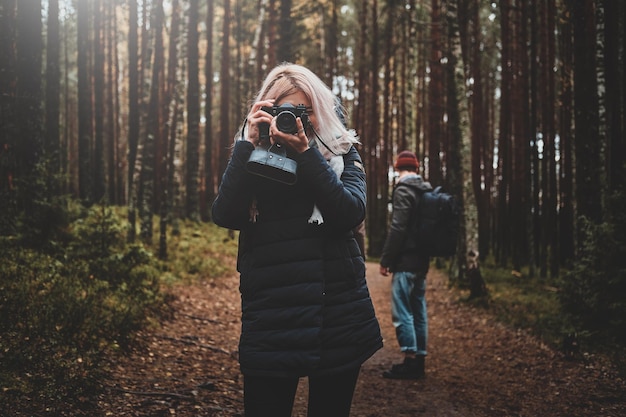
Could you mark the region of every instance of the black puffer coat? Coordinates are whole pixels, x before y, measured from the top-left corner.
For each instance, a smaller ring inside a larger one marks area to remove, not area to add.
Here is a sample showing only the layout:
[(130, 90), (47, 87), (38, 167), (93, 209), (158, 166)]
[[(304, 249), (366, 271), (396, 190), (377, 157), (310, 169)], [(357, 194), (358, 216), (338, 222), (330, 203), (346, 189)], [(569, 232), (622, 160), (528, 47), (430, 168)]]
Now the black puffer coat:
[[(298, 183), (290, 186), (252, 175), (245, 170), (245, 163), (253, 150), (253, 145), (246, 141), (237, 141), (212, 209), (213, 221), (223, 227), (240, 230), (238, 264), (242, 302), (242, 331), (239, 348), (239, 360), (243, 374), (273, 376), (299, 376), (328, 374), (359, 366), (382, 346), (381, 334), (365, 280), (365, 264), (351, 230), (361, 222), (365, 215), (365, 176), (358, 153), (353, 147), (344, 157), (344, 170), (340, 180), (315, 148), (293, 157), (298, 163)], [(321, 225), (307, 223), (315, 201), (325, 220)], [(257, 222), (250, 222), (250, 207), (255, 198), (258, 211)]]

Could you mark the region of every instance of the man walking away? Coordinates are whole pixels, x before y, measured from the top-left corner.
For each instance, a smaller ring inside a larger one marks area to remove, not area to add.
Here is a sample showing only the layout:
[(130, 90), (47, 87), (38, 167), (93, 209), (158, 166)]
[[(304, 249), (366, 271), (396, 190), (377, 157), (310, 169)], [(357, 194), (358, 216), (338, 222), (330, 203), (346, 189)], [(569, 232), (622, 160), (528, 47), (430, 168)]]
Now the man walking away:
[(392, 273), (392, 319), (400, 349), (404, 356), (404, 362), (394, 365), (382, 374), (385, 378), (398, 379), (422, 379), (425, 375), (425, 361), (428, 330), (427, 308), (425, 296), (425, 281), (429, 266), (429, 256), (418, 252), (415, 234), (421, 190), (426, 191), (433, 189), (418, 173), (419, 163), (415, 154), (405, 150), (398, 154), (394, 167), (398, 175), (398, 180), (393, 192), (391, 221), (380, 263), (380, 272), (384, 277)]

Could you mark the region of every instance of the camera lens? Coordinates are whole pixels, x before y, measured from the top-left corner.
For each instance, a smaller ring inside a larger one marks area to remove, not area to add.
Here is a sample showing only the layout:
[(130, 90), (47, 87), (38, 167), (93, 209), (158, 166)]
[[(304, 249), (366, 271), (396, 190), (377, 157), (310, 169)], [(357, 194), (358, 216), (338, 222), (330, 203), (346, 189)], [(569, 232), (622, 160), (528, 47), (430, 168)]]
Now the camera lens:
[(279, 130), (285, 133), (291, 133), (289, 134), (297, 133), (296, 117), (294, 113), (290, 111), (283, 111), (276, 116), (276, 125)]

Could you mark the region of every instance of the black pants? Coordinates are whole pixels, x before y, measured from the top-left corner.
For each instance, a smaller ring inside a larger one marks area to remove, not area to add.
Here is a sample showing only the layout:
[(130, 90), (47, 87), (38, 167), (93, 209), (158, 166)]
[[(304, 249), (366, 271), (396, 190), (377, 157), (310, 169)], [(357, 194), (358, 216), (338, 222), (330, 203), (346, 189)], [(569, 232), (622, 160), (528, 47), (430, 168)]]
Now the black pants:
[[(290, 417), (291, 415), (299, 378), (283, 378), (248, 376), (244, 376), (244, 405), (246, 417)], [(356, 368), (342, 373), (318, 377), (309, 377), (309, 390), (308, 417), (349, 417), (352, 399), (360, 369)]]

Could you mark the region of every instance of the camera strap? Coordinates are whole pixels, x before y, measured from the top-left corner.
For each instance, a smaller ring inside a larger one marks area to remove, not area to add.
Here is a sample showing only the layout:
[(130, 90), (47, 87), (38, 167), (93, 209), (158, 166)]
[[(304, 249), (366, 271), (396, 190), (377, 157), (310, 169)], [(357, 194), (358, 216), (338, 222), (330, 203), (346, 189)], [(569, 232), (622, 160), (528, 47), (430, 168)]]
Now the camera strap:
[(339, 156), (339, 154), (335, 153), (321, 138), (315, 129), (314, 129), (312, 124), (310, 124), (312, 130), (320, 143), (330, 152), (334, 155), (337, 156)]

